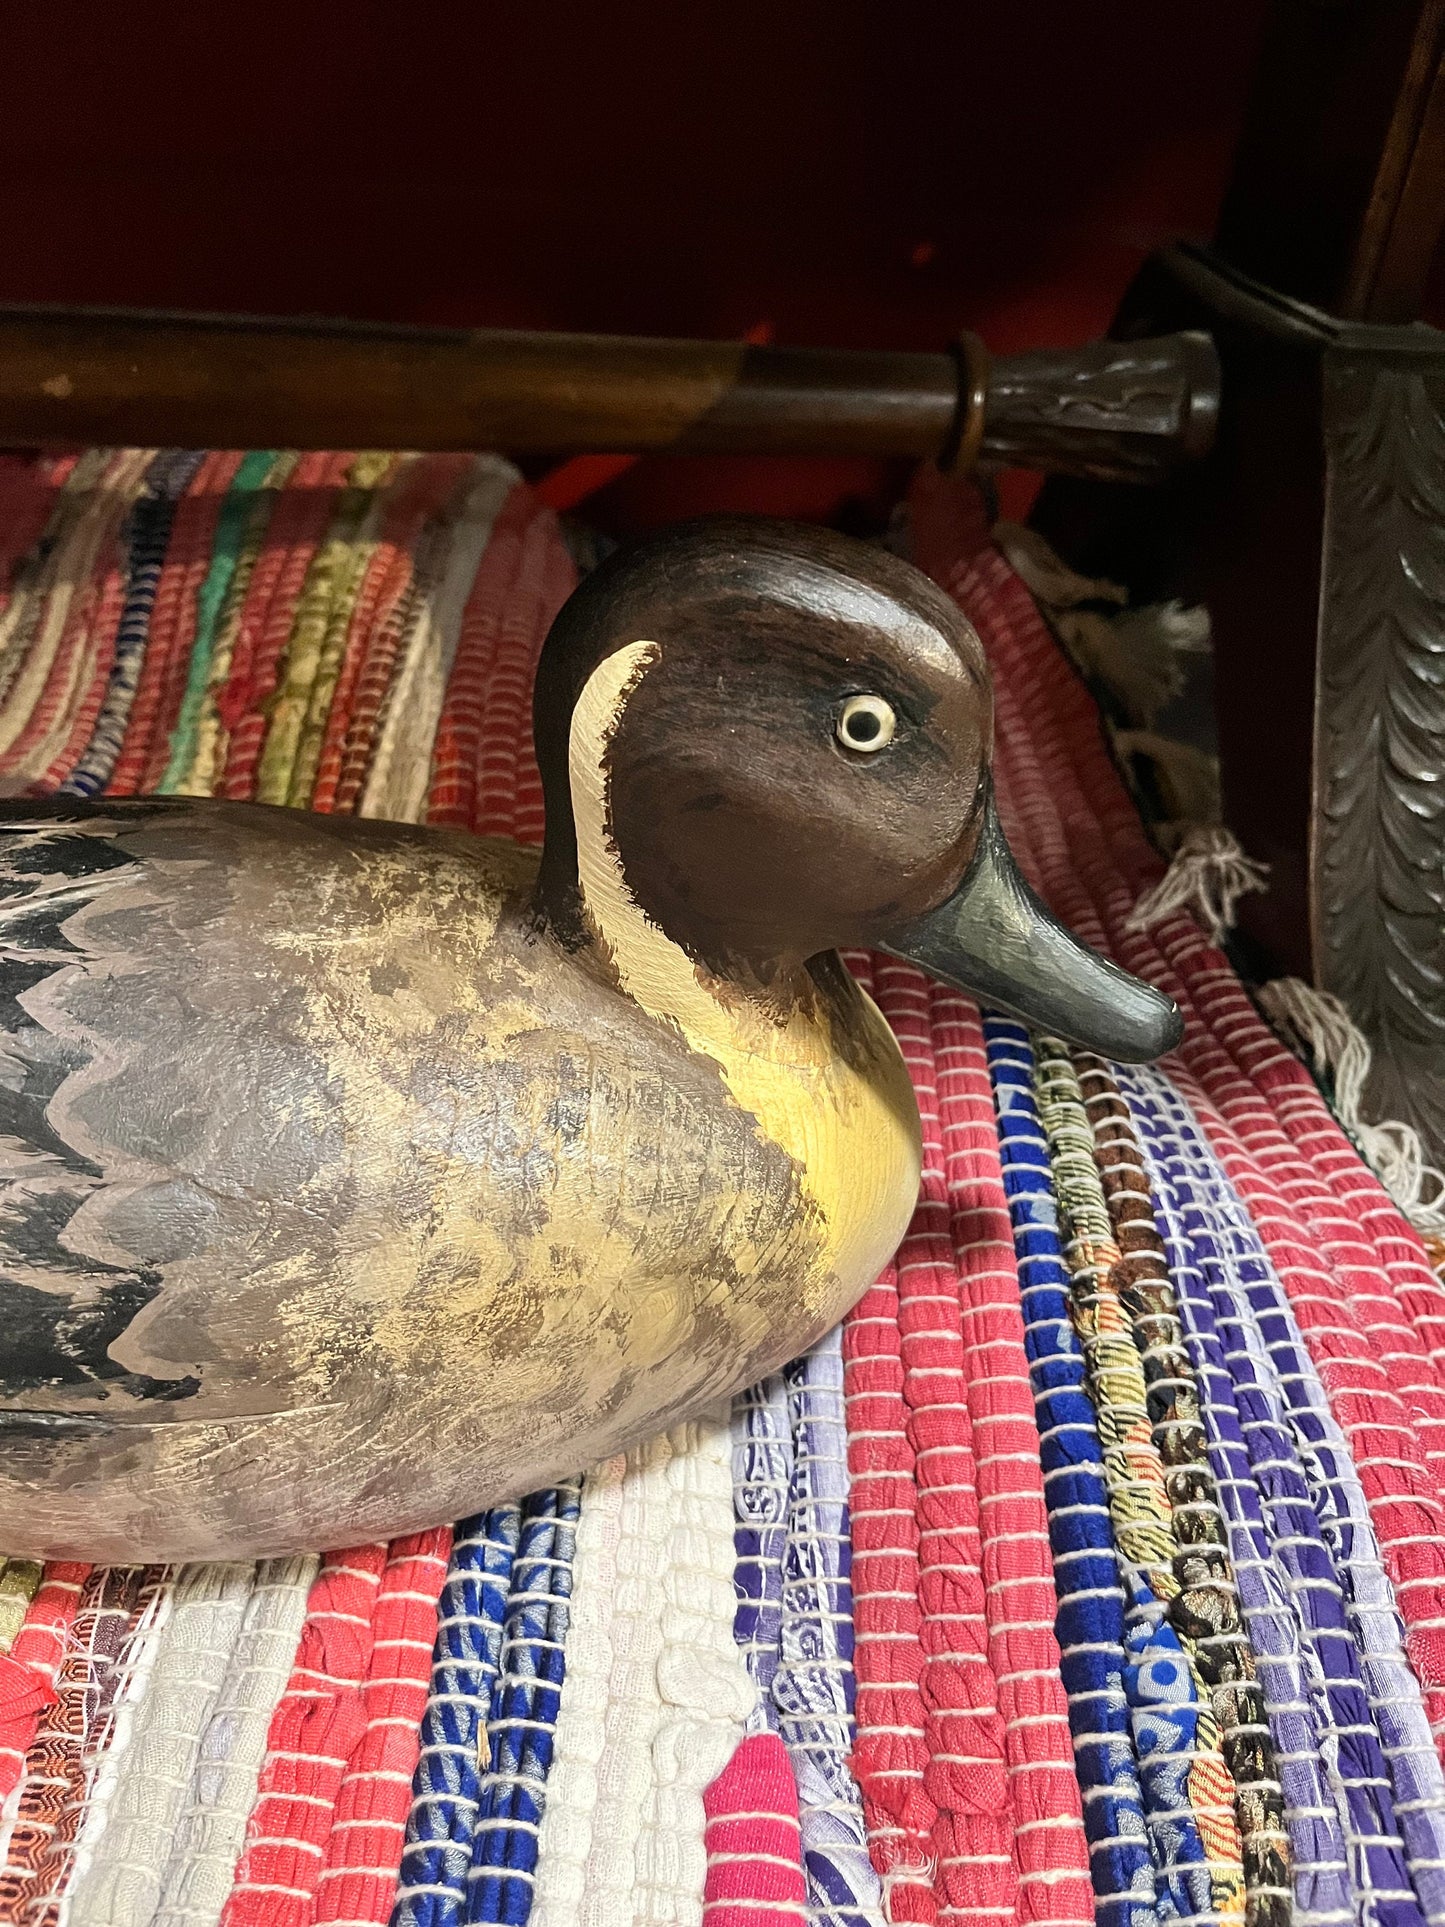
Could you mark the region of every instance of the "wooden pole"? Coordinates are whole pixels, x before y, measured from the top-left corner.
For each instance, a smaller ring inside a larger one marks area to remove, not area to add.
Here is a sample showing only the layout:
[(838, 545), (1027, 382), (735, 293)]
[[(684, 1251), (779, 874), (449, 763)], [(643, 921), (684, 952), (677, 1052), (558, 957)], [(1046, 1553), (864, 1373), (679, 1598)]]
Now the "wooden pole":
[(860, 455), (999, 460), (1112, 479), (1151, 480), (1208, 447), (1217, 409), (1217, 364), (1208, 338), (1190, 335), (1001, 358), (991, 363), (971, 337), (949, 354), (817, 349), (590, 335), (427, 329), (378, 325), (76, 309), (0, 308), (0, 446), (368, 447), (431, 450), (496, 448), (514, 454), (561, 454), (581, 451)]

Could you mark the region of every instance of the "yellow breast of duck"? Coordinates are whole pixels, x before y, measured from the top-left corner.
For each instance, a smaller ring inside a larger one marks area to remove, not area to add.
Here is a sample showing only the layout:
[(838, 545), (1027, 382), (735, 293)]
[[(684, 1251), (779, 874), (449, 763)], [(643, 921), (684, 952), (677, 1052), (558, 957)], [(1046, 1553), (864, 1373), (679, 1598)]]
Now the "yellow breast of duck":
[(793, 1158), (820, 1234), (823, 1262), (843, 1286), (860, 1293), (892, 1256), (916, 1201), (921, 1159), (916, 1106), (903, 1058), (887, 1024), (866, 994), (850, 983), (835, 995), (800, 996), (782, 1014), (712, 978), (645, 916), (628, 888), (608, 826), (605, 750), (630, 688), (652, 660), (656, 645), (642, 640), (615, 652), (592, 673), (574, 711), (570, 742), (570, 776), (583, 903), (627, 995), (654, 1018), (675, 1027), (691, 1048), (717, 1063), (731, 1098), (755, 1119), (758, 1132)]

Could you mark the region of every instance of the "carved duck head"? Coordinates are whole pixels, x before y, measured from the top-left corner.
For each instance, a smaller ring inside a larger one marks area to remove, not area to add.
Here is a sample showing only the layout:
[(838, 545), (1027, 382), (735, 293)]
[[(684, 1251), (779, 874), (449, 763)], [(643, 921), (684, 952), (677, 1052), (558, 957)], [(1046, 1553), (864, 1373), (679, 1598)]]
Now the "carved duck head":
[(1080, 944), (1057, 922), (1021, 876), (1002, 833), (991, 790), (992, 695), (981, 644), (961, 611), (931, 581), (896, 556), (819, 528), (732, 519), (680, 525), (611, 557), (584, 582), (557, 617), (538, 674), (535, 721), (549, 823), (537, 894), (540, 917), (570, 949), (597, 943), (587, 877), (603, 863), (644, 919), (713, 979), (763, 997), (780, 996), (809, 960), (842, 947), (882, 948), (1038, 1026), (1123, 1061), (1150, 1061), (1178, 1043), (1182, 1024), (1173, 1002)]

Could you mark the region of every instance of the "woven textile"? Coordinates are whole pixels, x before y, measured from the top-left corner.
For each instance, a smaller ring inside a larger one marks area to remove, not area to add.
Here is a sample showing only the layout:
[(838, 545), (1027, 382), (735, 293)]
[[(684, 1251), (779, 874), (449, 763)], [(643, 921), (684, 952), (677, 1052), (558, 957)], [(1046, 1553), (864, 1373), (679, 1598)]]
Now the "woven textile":
[(66, 1879), (83, 1808), (88, 1767), (120, 1681), (122, 1651), (149, 1596), (143, 1568), (93, 1570), (85, 1582), (56, 1681), (56, 1700), (44, 1717), (26, 1757), (24, 1778), (17, 1790), (16, 1816), (9, 1834), (5, 1868), (0, 1873), (0, 1917), (47, 1920)]
[(586, 1883), (599, 1789), (599, 1767), (607, 1737), (607, 1712), (614, 1654), (612, 1632), (626, 1480), (638, 1476), (631, 1459), (618, 1455), (587, 1473), (575, 1539), (571, 1608), (566, 1649), (567, 1688), (558, 1711), (549, 1797), (539, 1833), (537, 1875), (533, 1893), (532, 1927), (567, 1927), (576, 1917)]
[[(1324, 1755), (1344, 1796), (1356, 1883), (1382, 1915), (1396, 1906), (1413, 1915), (1417, 1896), (1427, 1918), (1434, 1918), (1442, 1869), (1438, 1767), (1417, 1685), (1403, 1661), (1395, 1615), (1352, 1468), (1329, 1448), (1337, 1442), (1321, 1390), (1252, 1227), (1240, 1226), (1242, 1244), (1235, 1243), (1228, 1186), (1192, 1121), (1184, 1122), (1151, 1079), (1121, 1074), (1172, 1248), (1171, 1265), (1200, 1376), (1208, 1371), (1215, 1406), (1231, 1398), (1278, 1565), (1283, 1569), (1325, 1692)], [(1296, 1379), (1296, 1424), (1288, 1427), (1278, 1399), (1289, 1396), (1287, 1380), (1267, 1370), (1267, 1352), (1243, 1271), (1248, 1264), (1261, 1301), (1279, 1322), (1278, 1344), (1289, 1346)], [(1299, 1420), (1316, 1420), (1314, 1439)]]
[(1228, 1463), (1238, 1429), (1213, 1412), (1186, 1350), (1178, 1304), (1141, 1149), (1112, 1071), (1098, 1058), (1079, 1052), (1080, 1085), (1094, 1134), (1095, 1152), (1117, 1242), (1121, 1250), (1120, 1297), (1132, 1319), (1148, 1379), (1150, 1407), (1176, 1510), (1196, 1520), (1211, 1544), (1228, 1544), (1274, 1743), (1290, 1838), (1296, 1918), (1302, 1921), (1337, 1921), (1353, 1915), (1352, 1886), (1334, 1785), (1327, 1779), (1313, 1686), (1307, 1683), (1300, 1628), (1287, 1602), (1285, 1576), (1268, 1557), (1262, 1513), (1253, 1484), (1230, 1473), (1222, 1487), (1214, 1481), (1204, 1423), (1210, 1417), (1212, 1449)]
[(809, 1916), (801, 1860), (797, 1788), (785, 1748), (772, 1731), (748, 1735), (704, 1795), (706, 1815), (707, 1899), (703, 1914), (704, 1927), (792, 1927)]
[(936, 1079), (953, 1234), (962, 1279), (965, 1376), (975, 1450), (989, 1660), (998, 1685), (1022, 1921), (1049, 1922), (1088, 1917), (1091, 1907), (1086, 1850), (1053, 1622), (1056, 1603), (1011, 1229), (998, 1156), (996, 1122), (977, 1006), (960, 995), (933, 988)]
[[(1011, 1227), (999, 1160), (996, 1120), (979, 1013), (972, 1001), (936, 986), (928, 990), (934, 1075), (923, 1096), (926, 1141), (931, 1136), (929, 1099), (935, 1091), (962, 1317), (963, 1371), (978, 1498), (978, 1527), (988, 1660), (997, 1688), (1020, 1919), (1055, 1922), (1088, 1917), (1093, 1910), (1087, 1856), (1053, 1621), (1056, 1599)], [(965, 1774), (958, 1791), (971, 1802), (991, 1795), (988, 1775)]]
[(301, 455), (271, 501), (261, 490), (259, 508), (270, 510), (255, 565), (235, 587), (245, 600), (238, 612), (235, 639), (226, 655), (227, 681), (215, 696), (215, 715), (225, 735), (215, 744), (210, 772), (212, 791), (227, 798), (244, 799), (255, 795), (259, 764), (268, 732), (269, 708), (281, 678), (283, 657), (331, 518), (345, 511), (342, 492), (355, 458), (337, 453)]
[[(880, 965), (875, 970), (878, 999), (899, 1035), (920, 1100), (925, 1149), (923, 1195), (898, 1259), (900, 1347), (919, 1485), (919, 1546), (926, 1700), (931, 1703), (930, 1770), (925, 1783), (938, 1808), (934, 1837), (945, 1918), (959, 1912), (1010, 1917), (1018, 1899), (999, 1687), (990, 1652), (974, 1440), (958, 1259), (953, 1242), (927, 981), (911, 968)], [(987, 1391), (1001, 1374), (984, 1371)]]
[[(59, 785), (62, 792), (91, 797), (107, 787), (115, 774), (137, 697), (147, 651), (148, 633), (155, 607), (178, 501), (202, 466), (202, 455), (180, 451), (168, 451), (156, 456), (147, 468), (142, 491), (122, 526), (124, 594), (99, 705), (87, 744), (72, 770)], [(143, 723), (154, 723), (154, 714), (140, 718)]]
[(826, 1927), (872, 1927), (880, 1920), (881, 1889), (869, 1857), (860, 1793), (847, 1764), (853, 1741), (852, 1594), (847, 1492), (848, 1476), (840, 1335), (836, 1331), (784, 1371), (784, 1381), (794, 1438), (780, 1594), (779, 1660), (771, 1684), (779, 1731), (792, 1761), (797, 1784), (809, 1917)]
[(1098, 1920), (1136, 1923), (1191, 1914), (1196, 1910), (1181, 1869), (1164, 1853), (1151, 1851), (1126, 1681), (1125, 1603), (1094, 1405), (1087, 1394), (1084, 1358), (1072, 1320), (1047, 1146), (1033, 1099), (1034, 1059), (1026, 1031), (1014, 1021), (988, 1015), (984, 1026), (997, 1103), (1002, 1166), (1014, 1230), (1059, 1605), (1056, 1625), (1081, 1789)]
[(307, 730), (315, 696), (320, 717), (328, 714), (351, 612), (375, 550), (377, 526), (384, 513), (390, 480), (406, 463), (393, 455), (358, 455), (335, 502), (329, 526), (313, 557), (292, 619), (283, 661), (277, 665), (277, 686), (269, 698), (267, 726), (256, 762), (254, 794), (257, 801), (305, 807), (311, 802), (319, 750), (314, 726)]
[(419, 1752), (393, 1919), (394, 1927), (452, 1927), (463, 1918), (494, 1687), (500, 1665), (504, 1621), (520, 1525), (519, 1508), (506, 1505), (462, 1522), (456, 1530), (446, 1581), (440, 1598), (428, 1702), (421, 1724)]
[(439, 568), (427, 594), (416, 599), (360, 805), (362, 815), (406, 821), (419, 820), (425, 815), (430, 781), (432, 747), (460, 640), (465, 609), (488, 537), (515, 477), (505, 464), (494, 463), (479, 469), (461, 495), (444, 563)]
[(42, 1714), (55, 1698), (54, 1682), (67, 1648), (90, 1567), (80, 1564), (53, 1561), (47, 1565), (8, 1655), (0, 1658), (0, 1799), (7, 1801), (24, 1776), (27, 1753), (39, 1729)]
[(1425, 1680), (1432, 1723), (1440, 1732), (1445, 1676), (1445, 1521), (1438, 1484), (1440, 1387), (1437, 1360), (1442, 1292), (1419, 1241), (1349, 1145), (1304, 1067), (1262, 1023), (1226, 960), (1183, 910), (1144, 930), (1130, 927), (1130, 910), (1161, 870), (1104, 745), (1092, 705), (1080, 682), (1060, 673), (1054, 648), (1023, 586), (987, 541), (976, 496), (924, 472), (911, 493), (914, 554), (972, 613), (995, 671), (999, 804), (1021, 861), (1052, 904), (1084, 938), (1173, 994), (1187, 1017), (1185, 1041), (1171, 1061), (1171, 1078), (1202, 1124), (1256, 1223), (1326, 1382), (1331, 1406), (1354, 1452), (1372, 1519), (1407, 1627), (1408, 1651)]
[(361, 1739), (347, 1759), (331, 1819), (316, 1896), (314, 1918), (319, 1923), (386, 1922), (392, 1909), (403, 1842), (437, 1623), (437, 1604), (448, 1562), (452, 1531), (442, 1528), (405, 1536), (392, 1543), (381, 1574), (371, 1628), (370, 1654), (360, 1694)]
[[(969, 1270), (986, 1290), (997, 1250), (989, 1224), (954, 1218), (952, 1180), (966, 1205), (978, 1208), (980, 1171), (997, 1170), (997, 1143), (981, 1036), (977, 1038), (976, 1070), (982, 1074), (987, 1120), (978, 1115), (976, 1084), (961, 1093), (956, 1130), (947, 1134), (939, 1079), (974, 1071), (972, 1040), (950, 1033), (921, 973), (880, 958), (873, 965), (874, 994), (899, 1037), (919, 1098), (925, 1145), (921, 1202), (897, 1259), (898, 1344), (917, 1491), (921, 1680), (928, 1762), (923, 1786), (936, 1811), (930, 1845), (941, 1918), (963, 1913), (1012, 1918), (1019, 1895), (1015, 1847), (1032, 1849), (1041, 1871), (1052, 1828), (1015, 1831), (1035, 1818), (1069, 1819), (1082, 1811), (1068, 1755), (1067, 1715), (1053, 1634), (1053, 1585), (1045, 1532), (1043, 1565), (1049, 1576), (1047, 1601), (1020, 1587), (1008, 1568), (1031, 1551), (1028, 1472), (1013, 1516), (990, 1515), (1014, 1540), (986, 1575), (971, 1397), (983, 1415), (1009, 1412), (1008, 1362), (990, 1360), (985, 1333), (972, 1387), (966, 1336)], [(1023, 1668), (1042, 1708), (1056, 1695), (1060, 1736), (1044, 1720), (1029, 1724), (1020, 1752), (1035, 1748), (1045, 1811), (1012, 1812), (1005, 1729), (988, 1606), (990, 1579), (995, 1620), (1010, 1628), (998, 1649)], [(1061, 1801), (1048, 1810), (1051, 1787), (1041, 1781), (1055, 1759), (1068, 1779)], [(1029, 1424), (1042, 1519), (1042, 1486), (1030, 1400)], [(1065, 1918), (1072, 1896), (1067, 1886), (1050, 1897)], [(1087, 1867), (1081, 1820), (1077, 1819), (1079, 1869)], [(1080, 1918), (1092, 1911), (1085, 1873)], [(1015, 1276), (1011, 1238), (1005, 1249), (1010, 1282)], [(958, 1162), (950, 1167), (944, 1143), (957, 1147)], [(1030, 1651), (1030, 1632), (1035, 1626), (1043, 1645)]]
[(938, 1917), (929, 1863), (937, 1809), (924, 1784), (928, 1765), (928, 1717), (922, 1690), (924, 1659), (921, 1631), (918, 1490), (904, 1394), (896, 1273), (889, 1271), (846, 1320), (843, 1344), (854, 1592), (855, 1739), (851, 1764), (862, 1794), (870, 1854), (884, 1884), (891, 1920), (930, 1923)]
[[(1445, 1792), (1430, 1727), (1445, 1738), (1445, 1289), (1294, 1059), (1259, 1022), (1225, 962), (1184, 913), (1135, 930), (1129, 913), (1160, 870), (1099, 736), (1096, 717), (962, 485), (923, 475), (912, 494), (915, 553), (973, 617), (996, 670), (999, 802), (1025, 868), (1081, 933), (1180, 997), (1189, 1032), (1166, 1070), (1125, 1076), (1042, 1044), (1054, 1147), (1033, 1110), (1033, 1070), (1023, 1032), (891, 958), (851, 960), (898, 1032), (921, 1103), (926, 1163), (919, 1209), (898, 1258), (837, 1335), (720, 1415), (674, 1432), (527, 1507), (526, 1558), (493, 1522), (254, 1570), (240, 1605), (220, 1578), (5, 1566), (0, 1594), (0, 1775), (9, 1794), (5, 1906), (174, 1927), (493, 1920), (563, 1923), (978, 1920), (1041, 1927), (1230, 1916), (1281, 1927), (1273, 1773), (1283, 1785), (1295, 1912), (1302, 1923), (1440, 1921)], [(95, 451), (0, 467), (0, 766), (6, 787), (221, 794), (433, 821), (538, 840), (543, 815), (526, 714), (536, 650), (575, 573), (552, 520), (503, 462), (460, 455)], [(1238, 1811), (1247, 1880), (1220, 1844)]]
[[(144, 1610), (136, 1624), (125, 1655), (122, 1677), (118, 1681), (104, 1744), (86, 1790), (86, 1800), (76, 1838), (70, 1878), (61, 1900), (68, 1916), (70, 1894), (84, 1886), (98, 1848), (108, 1830), (113, 1806), (127, 1779), (127, 1756), (141, 1721), (175, 1597), (175, 1588), (163, 1579), (151, 1590)], [(123, 1812), (132, 1795), (123, 1792), (119, 1804)], [(147, 1869), (143, 1861), (140, 1871), (144, 1879)], [(124, 1912), (123, 1897), (118, 1911)]]
[[(899, 1267), (910, 1262), (909, 1245), (845, 1321), (843, 1346), (854, 1600), (855, 1740), (851, 1764), (862, 1795), (870, 1856), (882, 1879), (888, 1914), (893, 1921), (930, 1923), (938, 1917), (934, 1886), (934, 1830), (940, 1814), (928, 1784), (931, 1725), (923, 1688), (926, 1660), (923, 1638), (920, 1493), (915, 1443), (911, 1433), (900, 1316)], [(869, 993), (877, 990), (872, 956), (860, 951), (849, 955), (848, 965)], [(915, 1222), (909, 1241), (927, 1232)]]
[(223, 1927), (309, 1927), (332, 1817), (343, 1774), (365, 1728), (360, 1689), (370, 1652), (371, 1628), (387, 1548), (376, 1543), (327, 1555), (312, 1585), (295, 1662), (269, 1724), (266, 1752), (233, 1886), (221, 1915)]
[(594, 1648), (606, 1640), (606, 1699), (595, 1717), (586, 1780), (588, 1839), (573, 1882), (578, 1927), (607, 1927), (621, 1917), (662, 1923), (701, 1921), (706, 1875), (701, 1795), (729, 1755), (756, 1693), (733, 1643), (733, 1517), (730, 1430), (722, 1415), (672, 1428), (627, 1457), (611, 1554), (613, 1606), (602, 1627), (593, 1619)]
[(163, 774), (168, 753), (167, 723), (178, 707), (197, 616), (196, 596), (205, 573), (222, 502), (240, 463), (237, 453), (209, 452), (192, 465), (188, 459), (178, 463), (163, 486), (177, 491), (132, 700), (118, 754), (106, 786), (112, 794), (128, 795), (153, 788)]
[(0, 1571), (0, 1653), (9, 1653), (41, 1582), (44, 1569), (39, 1561), (5, 1560)]
[(269, 1723), (295, 1661), (309, 1594), (319, 1563), (313, 1556), (265, 1560), (257, 1567), (239, 1632), (199, 1742), (196, 1767), (186, 1805), (171, 1841), (154, 1927), (216, 1927), (231, 1886), (264, 1759)]
[[(1094, 1160), (1094, 1143), (1073, 1068), (1061, 1045), (1040, 1038), (1035, 1095), (1050, 1147), (1064, 1220), (1071, 1309), (1081, 1341), (1104, 1454), (1104, 1475), (1119, 1549), (1129, 1573), (1126, 1641), (1136, 1687), (1153, 1701), (1135, 1730), (1151, 1737), (1144, 1765), (1157, 1839), (1171, 1861), (1193, 1860), (1193, 1830), (1204, 1848), (1209, 1884), (1196, 1895), (1195, 1912), (1238, 1913), (1245, 1897), (1235, 1806), (1238, 1791), (1220, 1752), (1220, 1730), (1196, 1646), (1183, 1615), (1170, 1609), (1184, 1602), (1175, 1565), (1173, 1506), (1148, 1417), (1143, 1364), (1117, 1293), (1117, 1253)], [(1183, 1807), (1194, 1827), (1172, 1818)], [(1228, 1583), (1227, 1567), (1219, 1566), (1215, 1582)]]
[(519, 1927), (529, 1918), (539, 1838), (564, 1675), (580, 1486), (579, 1480), (531, 1496), (522, 1507), (492, 1712), (487, 1729), (488, 1765), (480, 1785), (467, 1906), (467, 1920)]
[(667, 1461), (669, 1536), (661, 1586), (660, 1647), (654, 1676), (661, 1706), (651, 1742), (651, 1783), (644, 1796), (642, 1829), (636, 1844), (634, 1910), (637, 1919), (684, 1927), (701, 1920), (707, 1870), (703, 1792), (731, 1757), (754, 1701), (754, 1687), (734, 1643), (733, 1524), (730, 1434), (725, 1410), (674, 1428), (675, 1445)]
[(736, 1396), (731, 1415), (733, 1495), (736, 1520), (734, 1535), (737, 1602), (733, 1634), (760, 1693), (754, 1718), (776, 1728), (777, 1714), (772, 1688), (781, 1657), (783, 1571), (794, 1460), (793, 1435), (787, 1385), (780, 1374)]
[[(208, 566), (196, 594), (195, 629), (174, 728), (169, 735), (167, 760), (154, 789), (173, 794), (184, 786), (196, 762), (206, 696), (217, 659), (222, 614), (236, 586), (243, 586), (255, 559), (269, 504), (259, 492), (277, 470), (277, 456), (269, 451), (251, 451), (239, 459), (218, 512)], [(208, 780), (198, 786), (201, 794), (210, 791)]]
[[(110, 550), (145, 481), (149, 461), (145, 451), (122, 451), (106, 462), (73, 537), (51, 553), (55, 576), (46, 603), (30, 602), (36, 623), (27, 660), (17, 673), (6, 708), (5, 749), (0, 755), (0, 768), (10, 781), (51, 780), (68, 771), (86, 740), (100, 702), (95, 674), (110, 667), (122, 607), (124, 579), (110, 561)], [(77, 732), (73, 715), (77, 692), (89, 684), (96, 692), (85, 706), (85, 733)], [(53, 655), (46, 649), (46, 629), (54, 641)], [(86, 471), (83, 463), (77, 465), (76, 480)]]
[(238, 1642), (255, 1575), (250, 1564), (216, 1564), (185, 1567), (178, 1579), (149, 1654), (147, 1690), (134, 1707), (126, 1746), (115, 1749), (116, 1775), (105, 1809), (105, 1825), (92, 1832), (86, 1869), (69, 1894), (69, 1918), (75, 1927), (125, 1927), (150, 1921), (157, 1906), (174, 1834), (184, 1811), (201, 1738)]

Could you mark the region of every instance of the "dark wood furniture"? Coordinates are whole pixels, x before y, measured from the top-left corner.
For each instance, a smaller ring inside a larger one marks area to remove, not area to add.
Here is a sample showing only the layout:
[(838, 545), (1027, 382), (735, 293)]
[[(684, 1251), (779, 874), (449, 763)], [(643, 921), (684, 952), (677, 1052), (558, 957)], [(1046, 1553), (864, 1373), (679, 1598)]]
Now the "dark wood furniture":
[(1279, 1), (1273, 10), (1248, 123), (1213, 247), (1167, 248), (1147, 265), (1124, 300), (1113, 331), (1123, 341), (1161, 329), (1205, 329), (1221, 351), (1224, 399), (1216, 449), (1195, 471), (1147, 497), (1091, 483), (1050, 482), (1035, 514), (1038, 525), (1075, 565), (1126, 581), (1137, 596), (1201, 599), (1213, 616), (1216, 706), (1225, 822), (1272, 871), (1268, 893), (1241, 902), (1241, 925), (1260, 974), (1295, 973), (1342, 997), (1374, 1048), (1368, 1110), (1415, 1123), (1435, 1160), (1445, 1154), (1445, 334), (1421, 322), (1445, 213), (1445, 3), (1423, 0)]

